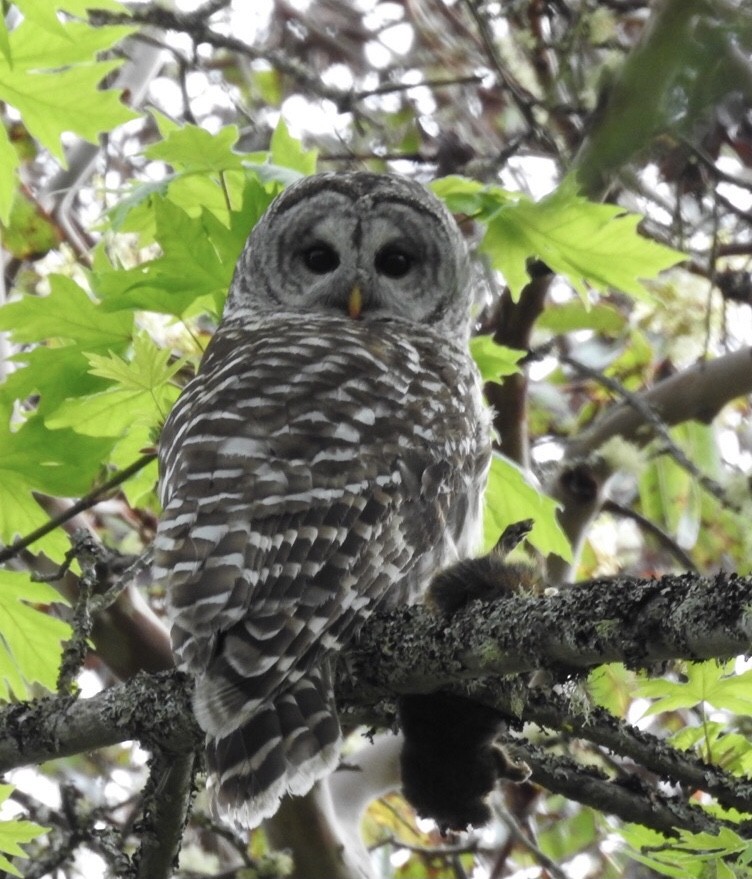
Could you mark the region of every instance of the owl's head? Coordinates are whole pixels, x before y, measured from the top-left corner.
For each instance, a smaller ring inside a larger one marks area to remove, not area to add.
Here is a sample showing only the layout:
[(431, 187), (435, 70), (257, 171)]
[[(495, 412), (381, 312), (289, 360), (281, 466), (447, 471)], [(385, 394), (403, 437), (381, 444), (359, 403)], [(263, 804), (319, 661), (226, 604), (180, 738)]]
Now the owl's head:
[(254, 228), (236, 268), (224, 317), (229, 318), (282, 312), (339, 314), (345, 319), (369, 321), (397, 318), (465, 335), (469, 329), (471, 297), (467, 251), (458, 227), (442, 203), (420, 184), (396, 176), (359, 172), (319, 174), (302, 180), (283, 191)]

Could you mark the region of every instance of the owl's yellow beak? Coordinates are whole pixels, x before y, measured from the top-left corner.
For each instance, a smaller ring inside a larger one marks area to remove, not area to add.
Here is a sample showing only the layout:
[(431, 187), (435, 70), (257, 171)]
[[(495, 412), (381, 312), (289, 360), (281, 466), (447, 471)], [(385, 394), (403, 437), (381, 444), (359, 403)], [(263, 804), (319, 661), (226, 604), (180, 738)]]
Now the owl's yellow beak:
[(359, 286), (355, 285), (350, 292), (347, 303), (347, 311), (351, 319), (358, 319), (361, 314), (363, 303), (363, 299), (361, 290)]

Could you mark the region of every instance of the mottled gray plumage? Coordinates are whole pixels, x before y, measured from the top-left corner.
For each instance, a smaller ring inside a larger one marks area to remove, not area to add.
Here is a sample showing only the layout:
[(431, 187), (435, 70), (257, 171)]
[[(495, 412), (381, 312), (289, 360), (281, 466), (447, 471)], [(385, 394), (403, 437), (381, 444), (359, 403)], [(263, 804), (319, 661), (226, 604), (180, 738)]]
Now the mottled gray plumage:
[(329, 679), (331, 654), (349, 640), (374, 607), (414, 600), (437, 570), (475, 550), (490, 449), (488, 419), (481, 402), (479, 379), (467, 352), (471, 299), (466, 251), (458, 230), (444, 207), (420, 185), (397, 177), (357, 173), (316, 175), (288, 188), (255, 227), (237, 267), (222, 322), (209, 347), (196, 378), (189, 383), (165, 425), (160, 447), (162, 515), (155, 544), (155, 573), (167, 586), (172, 622), (172, 638), (178, 665), (196, 676), (195, 711), (207, 735), (208, 768), (219, 811), (250, 827), (272, 814), (285, 793), (301, 794), (337, 764), (341, 737)]

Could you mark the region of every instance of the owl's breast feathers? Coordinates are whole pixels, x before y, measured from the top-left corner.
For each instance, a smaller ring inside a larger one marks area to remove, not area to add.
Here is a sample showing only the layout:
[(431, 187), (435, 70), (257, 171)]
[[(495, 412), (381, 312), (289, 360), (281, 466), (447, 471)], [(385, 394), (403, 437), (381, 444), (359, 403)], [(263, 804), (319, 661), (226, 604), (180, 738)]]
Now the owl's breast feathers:
[[(305, 321), (280, 318), (241, 328), (226, 323), (212, 340), (197, 377), (186, 388), (165, 426), (160, 447), (161, 491), (165, 509), (155, 543), (155, 573), (167, 586), (173, 621), (173, 644), (180, 667), (197, 675), (196, 713), (210, 739), (229, 741), (240, 720), (260, 710), (275, 692), (302, 686), (325, 654), (348, 640), (373, 606), (411, 598), (441, 566), (471, 553), (477, 540), (482, 492), (490, 456), (488, 416), (482, 405), (478, 377), (467, 353), (441, 336), (396, 321), (372, 323), (308, 316)], [(245, 767), (219, 779), (230, 807), (249, 791), (235, 792), (232, 782), (251, 773), (275, 775), (257, 755), (219, 754), (217, 762)], [(322, 727), (319, 742), (330, 746), (339, 733)], [(255, 816), (273, 811), (271, 804), (253, 806)], [(300, 791), (310, 786), (311, 779), (301, 781)]]

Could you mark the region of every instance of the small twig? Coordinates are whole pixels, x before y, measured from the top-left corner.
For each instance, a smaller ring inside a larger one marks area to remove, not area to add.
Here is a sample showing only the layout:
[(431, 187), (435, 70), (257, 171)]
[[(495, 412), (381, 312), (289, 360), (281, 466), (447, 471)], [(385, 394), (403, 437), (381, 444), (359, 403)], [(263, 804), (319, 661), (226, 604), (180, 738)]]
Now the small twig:
[[(556, 879), (567, 879), (567, 874), (539, 848), (512, 814), (505, 810), (497, 810), (497, 815), (507, 828), (517, 844), (526, 849), (548, 874)], [(496, 875), (495, 871), (492, 876)]]
[(62, 513), (4, 549), (0, 551), (0, 564), (8, 561), (35, 542), (62, 525), (76, 515), (94, 506), (101, 498), (105, 494), (121, 484), (144, 468), (155, 459), (157, 453), (149, 453), (140, 458), (132, 464), (117, 473), (111, 478), (82, 498)]
[(621, 517), (633, 520), (640, 528), (655, 538), (661, 546), (674, 556), (684, 569), (697, 572), (698, 570), (692, 559), (673, 538), (652, 521), (639, 513), (608, 498), (601, 507), (603, 512), (608, 512)]
[(214, 5), (210, 3), (192, 13), (182, 13), (159, 7), (150, 6), (132, 9), (129, 13), (115, 13), (105, 10), (91, 10), (89, 20), (93, 27), (110, 25), (129, 24), (153, 25), (164, 30), (171, 30), (188, 34), (197, 43), (203, 43), (235, 52), (252, 60), (266, 60), (275, 70), (287, 75), (319, 97), (331, 100), (339, 106), (348, 104), (351, 100), (351, 92), (324, 83), (319, 76), (299, 62), (275, 50), (262, 51), (234, 36), (221, 34), (208, 27), (203, 10)]
[[(84, 530), (78, 530), (72, 537), (72, 547), (66, 555), (64, 563), (56, 573), (61, 577), (75, 558), (81, 566), (82, 574), (79, 580), (79, 589), (71, 622), (72, 628), (72, 637), (66, 642), (61, 660), (57, 684), (57, 694), (65, 695), (71, 692), (76, 678), (84, 663), (94, 622), (91, 605), (91, 600), (102, 580), (103, 565), (106, 561), (107, 549)], [(49, 575), (44, 578), (50, 580)]]
[(534, 136), (552, 150), (553, 156), (558, 157), (559, 153), (558, 148), (548, 132), (543, 129), (536, 118), (533, 109), (535, 101), (506, 70), (499, 54), (486, 18), (480, 9), (478, 0), (465, 0), (465, 4), (479, 31), (487, 56), (501, 83), (511, 96), (513, 101), (526, 123), (529, 133)]
[(449, 87), (457, 85), (480, 84), (483, 80), (482, 76), (475, 74), (465, 76), (409, 83), (386, 83), (372, 89), (355, 92), (352, 97), (353, 102), (373, 96), (379, 96), (396, 92), (407, 91), (418, 88), (429, 88), (433, 89)]
[(620, 383), (598, 370), (592, 368), (561, 351), (558, 355), (561, 362), (571, 367), (579, 373), (594, 380), (611, 391), (641, 415), (645, 422), (665, 446), (664, 451), (671, 455), (678, 465), (695, 478), (702, 487), (725, 507), (737, 513), (741, 512), (740, 508), (727, 497), (722, 486), (717, 482), (702, 472), (671, 437), (667, 426), (653, 406), (641, 394), (631, 392)]
[(95, 616), (113, 605), (127, 586), (135, 580), (137, 574), (146, 569), (151, 565), (153, 554), (153, 547), (150, 546), (129, 565), (112, 585), (103, 592), (93, 595), (91, 601), (91, 613)]

